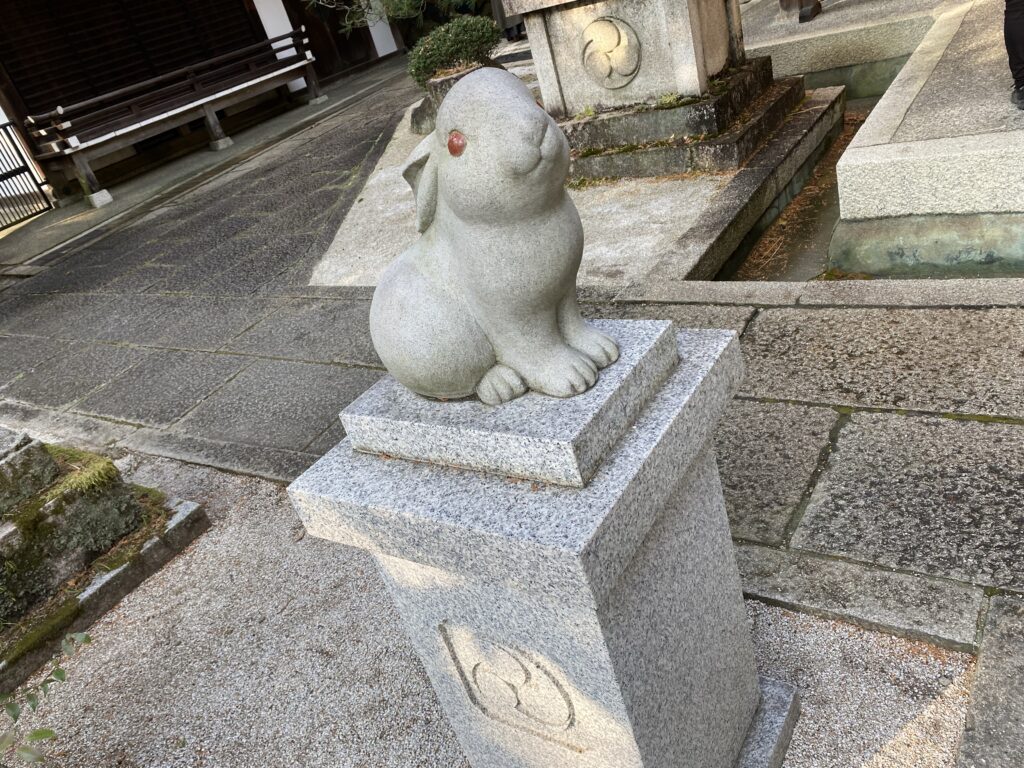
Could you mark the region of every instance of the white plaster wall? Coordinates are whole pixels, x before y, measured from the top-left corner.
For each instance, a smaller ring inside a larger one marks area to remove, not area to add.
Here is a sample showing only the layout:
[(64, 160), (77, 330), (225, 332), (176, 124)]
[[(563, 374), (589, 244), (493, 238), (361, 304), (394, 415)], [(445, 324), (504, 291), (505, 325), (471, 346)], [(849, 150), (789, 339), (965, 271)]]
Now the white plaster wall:
[[(293, 29), (282, 0), (254, 0), (254, 4), (268, 37), (273, 38), (288, 33)], [(304, 78), (299, 78), (288, 83), (289, 90), (296, 91), (303, 89), (306, 85)], [(283, 53), (278, 54), (279, 58), (292, 49), (284, 49)]]
[[(398, 46), (393, 34), (389, 23), (385, 20), (381, 20), (369, 25), (369, 31), (374, 44), (375, 49), (378, 56), (385, 56), (398, 50)], [(382, 10), (380, 4), (374, 0), (373, 5), (378, 12)]]
[(697, 4), (699, 13), (705, 65), (708, 76), (712, 76), (723, 70), (728, 63), (729, 49), (729, 31), (725, 0), (699, 0)]

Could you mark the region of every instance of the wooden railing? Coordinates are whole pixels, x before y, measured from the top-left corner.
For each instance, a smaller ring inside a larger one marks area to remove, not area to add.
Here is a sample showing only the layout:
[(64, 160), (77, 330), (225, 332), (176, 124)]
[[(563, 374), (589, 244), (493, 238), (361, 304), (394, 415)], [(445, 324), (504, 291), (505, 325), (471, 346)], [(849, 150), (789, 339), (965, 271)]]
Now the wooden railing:
[(303, 27), (289, 33), (258, 43), (74, 104), (57, 107), (48, 113), (29, 116), (25, 124), (37, 146), (39, 158), (71, 154), (110, 139), (141, 125), (151, 124), (215, 99), (233, 90), (240, 90), (250, 83), (273, 76), (283, 70), (296, 69), (296, 77), (304, 76), (300, 69), (305, 68), (311, 96), (319, 96), (318, 86), (310, 65), (314, 58), (308, 48), (309, 41)]

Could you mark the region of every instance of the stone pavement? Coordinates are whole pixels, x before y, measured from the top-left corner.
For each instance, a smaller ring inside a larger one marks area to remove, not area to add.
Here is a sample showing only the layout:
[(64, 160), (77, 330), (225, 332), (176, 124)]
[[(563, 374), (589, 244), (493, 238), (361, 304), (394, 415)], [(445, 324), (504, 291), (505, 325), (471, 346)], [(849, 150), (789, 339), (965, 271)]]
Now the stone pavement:
[(110, 229), (130, 219), (141, 208), (151, 208), (155, 199), (178, 195), (195, 185), (197, 180), (214, 175), (262, 151), (302, 128), (324, 119), (354, 101), (374, 94), (382, 85), (405, 74), (404, 58), (393, 58), (324, 87), (328, 100), (320, 105), (299, 104), (232, 135), (233, 144), (227, 149), (215, 152), (201, 149), (161, 164), (156, 169), (109, 187), (114, 199), (109, 205), (96, 209), (83, 200), (49, 212), (18, 227), (0, 231), (0, 284), (6, 272), (19, 272), (11, 265), (20, 265), (73, 239), (91, 237), (99, 230)]
[[(185, 497), (204, 499), (214, 527), (91, 628), (92, 644), (65, 665), (69, 682), (55, 689), (36, 715), (23, 715), (25, 727), (47, 726), (57, 731), (53, 765), (73, 768), (469, 768), (371, 558), (362, 552), (305, 536), (282, 488), (272, 483), (153, 457), (127, 456), (118, 462), (127, 479)], [(976, 666), (971, 656), (749, 601), (760, 673), (801, 687), (802, 710), (784, 768), (956, 768), (957, 741), (966, 717), (969, 685)]]
[[(720, 465), (748, 592), (761, 600), (981, 654), (964, 766), (1003, 766), (998, 753), (1020, 754), (1022, 732), (1004, 723), (1024, 652), (1011, 624), (1024, 596), (1024, 385), (1024, 280), (793, 282), (789, 283), (675, 283), (653, 303), (588, 304), (587, 312), (602, 316), (670, 318), (685, 326), (732, 328), (741, 333), (748, 379), (719, 434)], [(180, 197), (160, 203), (138, 220), (73, 252), (58, 254), (41, 273), (0, 291), (0, 423), (75, 442), (153, 454), (279, 480), (291, 479), (343, 436), (336, 413), (382, 374), (366, 333), (369, 288), (311, 288), (307, 280), (359, 192), (402, 111), (417, 94), (402, 80)]]

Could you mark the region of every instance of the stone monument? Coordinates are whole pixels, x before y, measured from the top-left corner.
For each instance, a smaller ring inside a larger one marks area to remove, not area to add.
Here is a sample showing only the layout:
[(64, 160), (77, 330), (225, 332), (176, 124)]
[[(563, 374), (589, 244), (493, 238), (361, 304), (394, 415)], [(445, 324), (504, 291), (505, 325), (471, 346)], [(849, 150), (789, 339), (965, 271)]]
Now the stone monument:
[(569, 0), (502, 0), (507, 13), (523, 14), (545, 107), (555, 117), (568, 117), (586, 110), (630, 105), (653, 100), (665, 95), (700, 96), (707, 93), (709, 78), (722, 72), (727, 66), (744, 63), (739, 0), (600, 0), (586, 4)]
[[(385, 377), (341, 414), (347, 437), (290, 486), (289, 494), (309, 534), (371, 552), (472, 768), (780, 768), (799, 710), (794, 688), (759, 678), (713, 450), (714, 427), (742, 378), (742, 360), (734, 331), (677, 330), (666, 321), (598, 321), (580, 338), (574, 297), (576, 232), (556, 192), (566, 171), (551, 124), (537, 119), (538, 107), (517, 97), (494, 100), (494, 74), (473, 74), (453, 89), (449, 98), (469, 111), (451, 125), (443, 104), (431, 153), (448, 142), (448, 157), (438, 166), (433, 218), (421, 216), (422, 244), (399, 257), (373, 317), (375, 342), (385, 321), (402, 328), (403, 343), (439, 351), (416, 364), (454, 373), (468, 396), (481, 388), (471, 380), (505, 364), (534, 389), (494, 406), (472, 396), (448, 402), (421, 396), (399, 382), (417, 373), (397, 354), (401, 377)], [(453, 176), (491, 172), (507, 162), (523, 174), (508, 193), (535, 187), (539, 207), (529, 215), (563, 222), (524, 242), (508, 232), (523, 233), (524, 201), (512, 201), (514, 215), (487, 208), (498, 198), (484, 189), (476, 214), (470, 197), (447, 202), (466, 182)], [(607, 367), (569, 398), (550, 397), (530, 378), (558, 344)], [(520, 128), (535, 137), (532, 152), (509, 152), (503, 140), (518, 146)], [(458, 161), (476, 142), (494, 154), (491, 160)], [(472, 355), (436, 337), (462, 333)], [(614, 348), (619, 359), (595, 361), (589, 345), (596, 338), (602, 355)], [(477, 290), (505, 296), (496, 304), (474, 303)], [(507, 338), (523, 359), (505, 357)]]

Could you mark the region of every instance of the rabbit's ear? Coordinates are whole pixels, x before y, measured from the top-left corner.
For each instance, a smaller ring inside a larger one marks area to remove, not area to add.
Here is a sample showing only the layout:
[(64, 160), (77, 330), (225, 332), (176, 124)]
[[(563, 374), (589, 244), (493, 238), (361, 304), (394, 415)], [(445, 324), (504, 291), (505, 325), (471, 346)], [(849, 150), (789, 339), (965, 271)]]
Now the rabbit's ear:
[(434, 219), (437, 202), (438, 185), (436, 160), (431, 157), (435, 135), (432, 133), (422, 140), (418, 146), (413, 150), (402, 171), (403, 176), (410, 185), (415, 196), (417, 213), (417, 229), (421, 234), (430, 226)]

